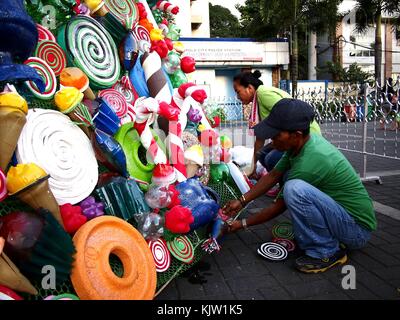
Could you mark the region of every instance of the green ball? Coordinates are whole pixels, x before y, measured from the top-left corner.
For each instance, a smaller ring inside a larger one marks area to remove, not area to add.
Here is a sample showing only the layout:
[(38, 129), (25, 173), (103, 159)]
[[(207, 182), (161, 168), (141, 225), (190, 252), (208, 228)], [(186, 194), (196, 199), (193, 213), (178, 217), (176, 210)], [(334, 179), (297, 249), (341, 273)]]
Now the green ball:
[(225, 163), (222, 163), (218, 164), (211, 164), (210, 167), (210, 183), (217, 183), (228, 182), (230, 179), (230, 173), (229, 168)]
[(169, 30), (167, 36), (169, 38), (174, 41), (175, 41), (179, 40), (180, 36), (181, 29), (179, 27), (174, 24), (170, 24), (169, 26)]
[(173, 88), (179, 88), (183, 83), (187, 83), (188, 81), (186, 75), (183, 71), (179, 69), (174, 74), (170, 75), (169, 75)]

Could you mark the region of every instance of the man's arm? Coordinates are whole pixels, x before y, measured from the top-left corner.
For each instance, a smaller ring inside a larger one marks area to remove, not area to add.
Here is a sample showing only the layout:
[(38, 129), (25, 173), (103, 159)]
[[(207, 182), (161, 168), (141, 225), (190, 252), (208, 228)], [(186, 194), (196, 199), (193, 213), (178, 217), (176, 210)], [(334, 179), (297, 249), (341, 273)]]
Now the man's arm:
[(246, 204), (262, 195), (277, 183), (278, 183), (283, 174), (275, 169), (273, 169), (270, 173), (262, 177), (252, 189), (243, 195), (242, 195), (240, 199), (232, 200), (227, 203), (223, 208), (224, 215), (232, 216), (238, 213)]
[[(268, 221), (283, 213), (287, 209), (284, 201), (281, 197), (268, 207), (255, 214), (248, 217), (246, 221), (247, 226), (252, 226), (260, 224)], [(234, 232), (243, 228), (242, 220), (235, 220), (229, 227), (229, 232)]]
[(254, 143), (254, 147), (253, 162), (253, 170), (250, 176), (256, 173), (257, 163), (257, 153), (264, 147), (265, 141), (264, 139), (257, 139), (257, 137)]
[(257, 198), (262, 195), (266, 192), (277, 183), (278, 183), (283, 174), (275, 169), (273, 169), (273, 170), (259, 180), (254, 187), (250, 189), (247, 193), (243, 194), (246, 202), (247, 203)]

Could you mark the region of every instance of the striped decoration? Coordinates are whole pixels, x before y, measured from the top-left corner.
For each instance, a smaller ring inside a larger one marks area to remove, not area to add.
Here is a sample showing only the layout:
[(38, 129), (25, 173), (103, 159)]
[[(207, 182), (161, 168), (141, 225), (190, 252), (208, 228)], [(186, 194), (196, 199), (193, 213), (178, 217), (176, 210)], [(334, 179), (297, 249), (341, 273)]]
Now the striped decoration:
[(158, 102), (153, 98), (142, 98), (137, 99), (134, 106), (134, 110), (136, 114), (136, 120), (134, 124), (134, 128), (138, 131), (143, 147), (148, 151), (152, 159), (155, 164), (165, 164), (168, 162), (165, 154), (161, 148), (158, 145), (154, 138), (150, 129), (150, 125), (151, 125), (155, 122), (159, 108)]
[(176, 121), (169, 121), (169, 129), (168, 142), (169, 158), (170, 162), (174, 167), (176, 171), (178, 183), (187, 180), (187, 175), (186, 168), (184, 158), (184, 150), (182, 138), (182, 131), (181, 124)]
[(150, 53), (146, 52), (141, 56), (141, 62), (151, 97), (155, 98), (157, 101), (162, 102), (171, 103), (172, 96), (170, 91), (166, 77), (162, 69), (161, 59), (159, 55), (155, 52)]
[(179, 13), (179, 7), (167, 1), (158, 1), (156, 5), (156, 8), (162, 11), (170, 13), (175, 15)]

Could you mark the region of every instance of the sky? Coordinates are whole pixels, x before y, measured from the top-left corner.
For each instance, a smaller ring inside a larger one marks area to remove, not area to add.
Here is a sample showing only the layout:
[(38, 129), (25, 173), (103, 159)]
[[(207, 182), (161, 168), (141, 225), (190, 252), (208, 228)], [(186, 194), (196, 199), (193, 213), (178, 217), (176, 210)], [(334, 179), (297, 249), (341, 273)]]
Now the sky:
[(245, 0), (208, 0), (214, 5), (219, 5), (228, 8), (232, 13), (233, 14), (239, 18), (240, 18), (240, 13), (235, 9), (235, 5), (238, 4), (243, 5), (245, 2)]

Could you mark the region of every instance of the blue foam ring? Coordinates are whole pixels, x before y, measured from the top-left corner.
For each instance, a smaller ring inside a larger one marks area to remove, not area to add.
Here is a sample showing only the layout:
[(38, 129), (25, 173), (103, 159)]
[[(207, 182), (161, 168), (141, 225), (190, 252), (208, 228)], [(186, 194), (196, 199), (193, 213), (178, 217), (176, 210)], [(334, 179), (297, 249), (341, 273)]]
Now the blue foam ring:
[(95, 131), (95, 141), (98, 147), (101, 151), (106, 160), (114, 167), (118, 170), (117, 171), (125, 177), (129, 177), (129, 173), (127, 172), (126, 157), (124, 152), (120, 144), (110, 135), (96, 128)]
[(189, 208), (192, 212), (194, 218), (194, 222), (190, 225), (191, 231), (195, 230), (208, 224), (217, 217), (218, 212), (220, 208), (218, 204), (202, 185), (200, 181), (196, 178), (191, 178), (176, 185), (176, 188), (179, 192), (179, 198), (183, 206)]
[(9, 83), (16, 84), (20, 82), (33, 81), (41, 93), (45, 91), (45, 83), (42, 78), (39, 74), (33, 67), (27, 65), (17, 64), (13, 64), (11, 54), (8, 52), (0, 52), (0, 83)]
[(145, 76), (141, 63), (140, 55), (139, 55), (133, 68), (130, 72), (129, 76), (132, 84), (136, 91), (140, 97), (149, 97), (150, 95)]
[[(36, 46), (38, 39), (38, 32), (35, 24), (32, 18), (27, 13), (25, 9), (23, 0), (9, 0), (5, 1), (0, 1), (0, 52), (6, 52), (17, 61), (23, 62), (24, 61), (31, 56)], [(3, 70), (1, 70), (0, 75), (4, 76)]]
[(119, 130), (120, 120), (113, 109), (104, 98), (98, 98), (99, 103), (99, 107), (97, 111), (93, 117), (93, 121), (96, 128), (112, 136)]

